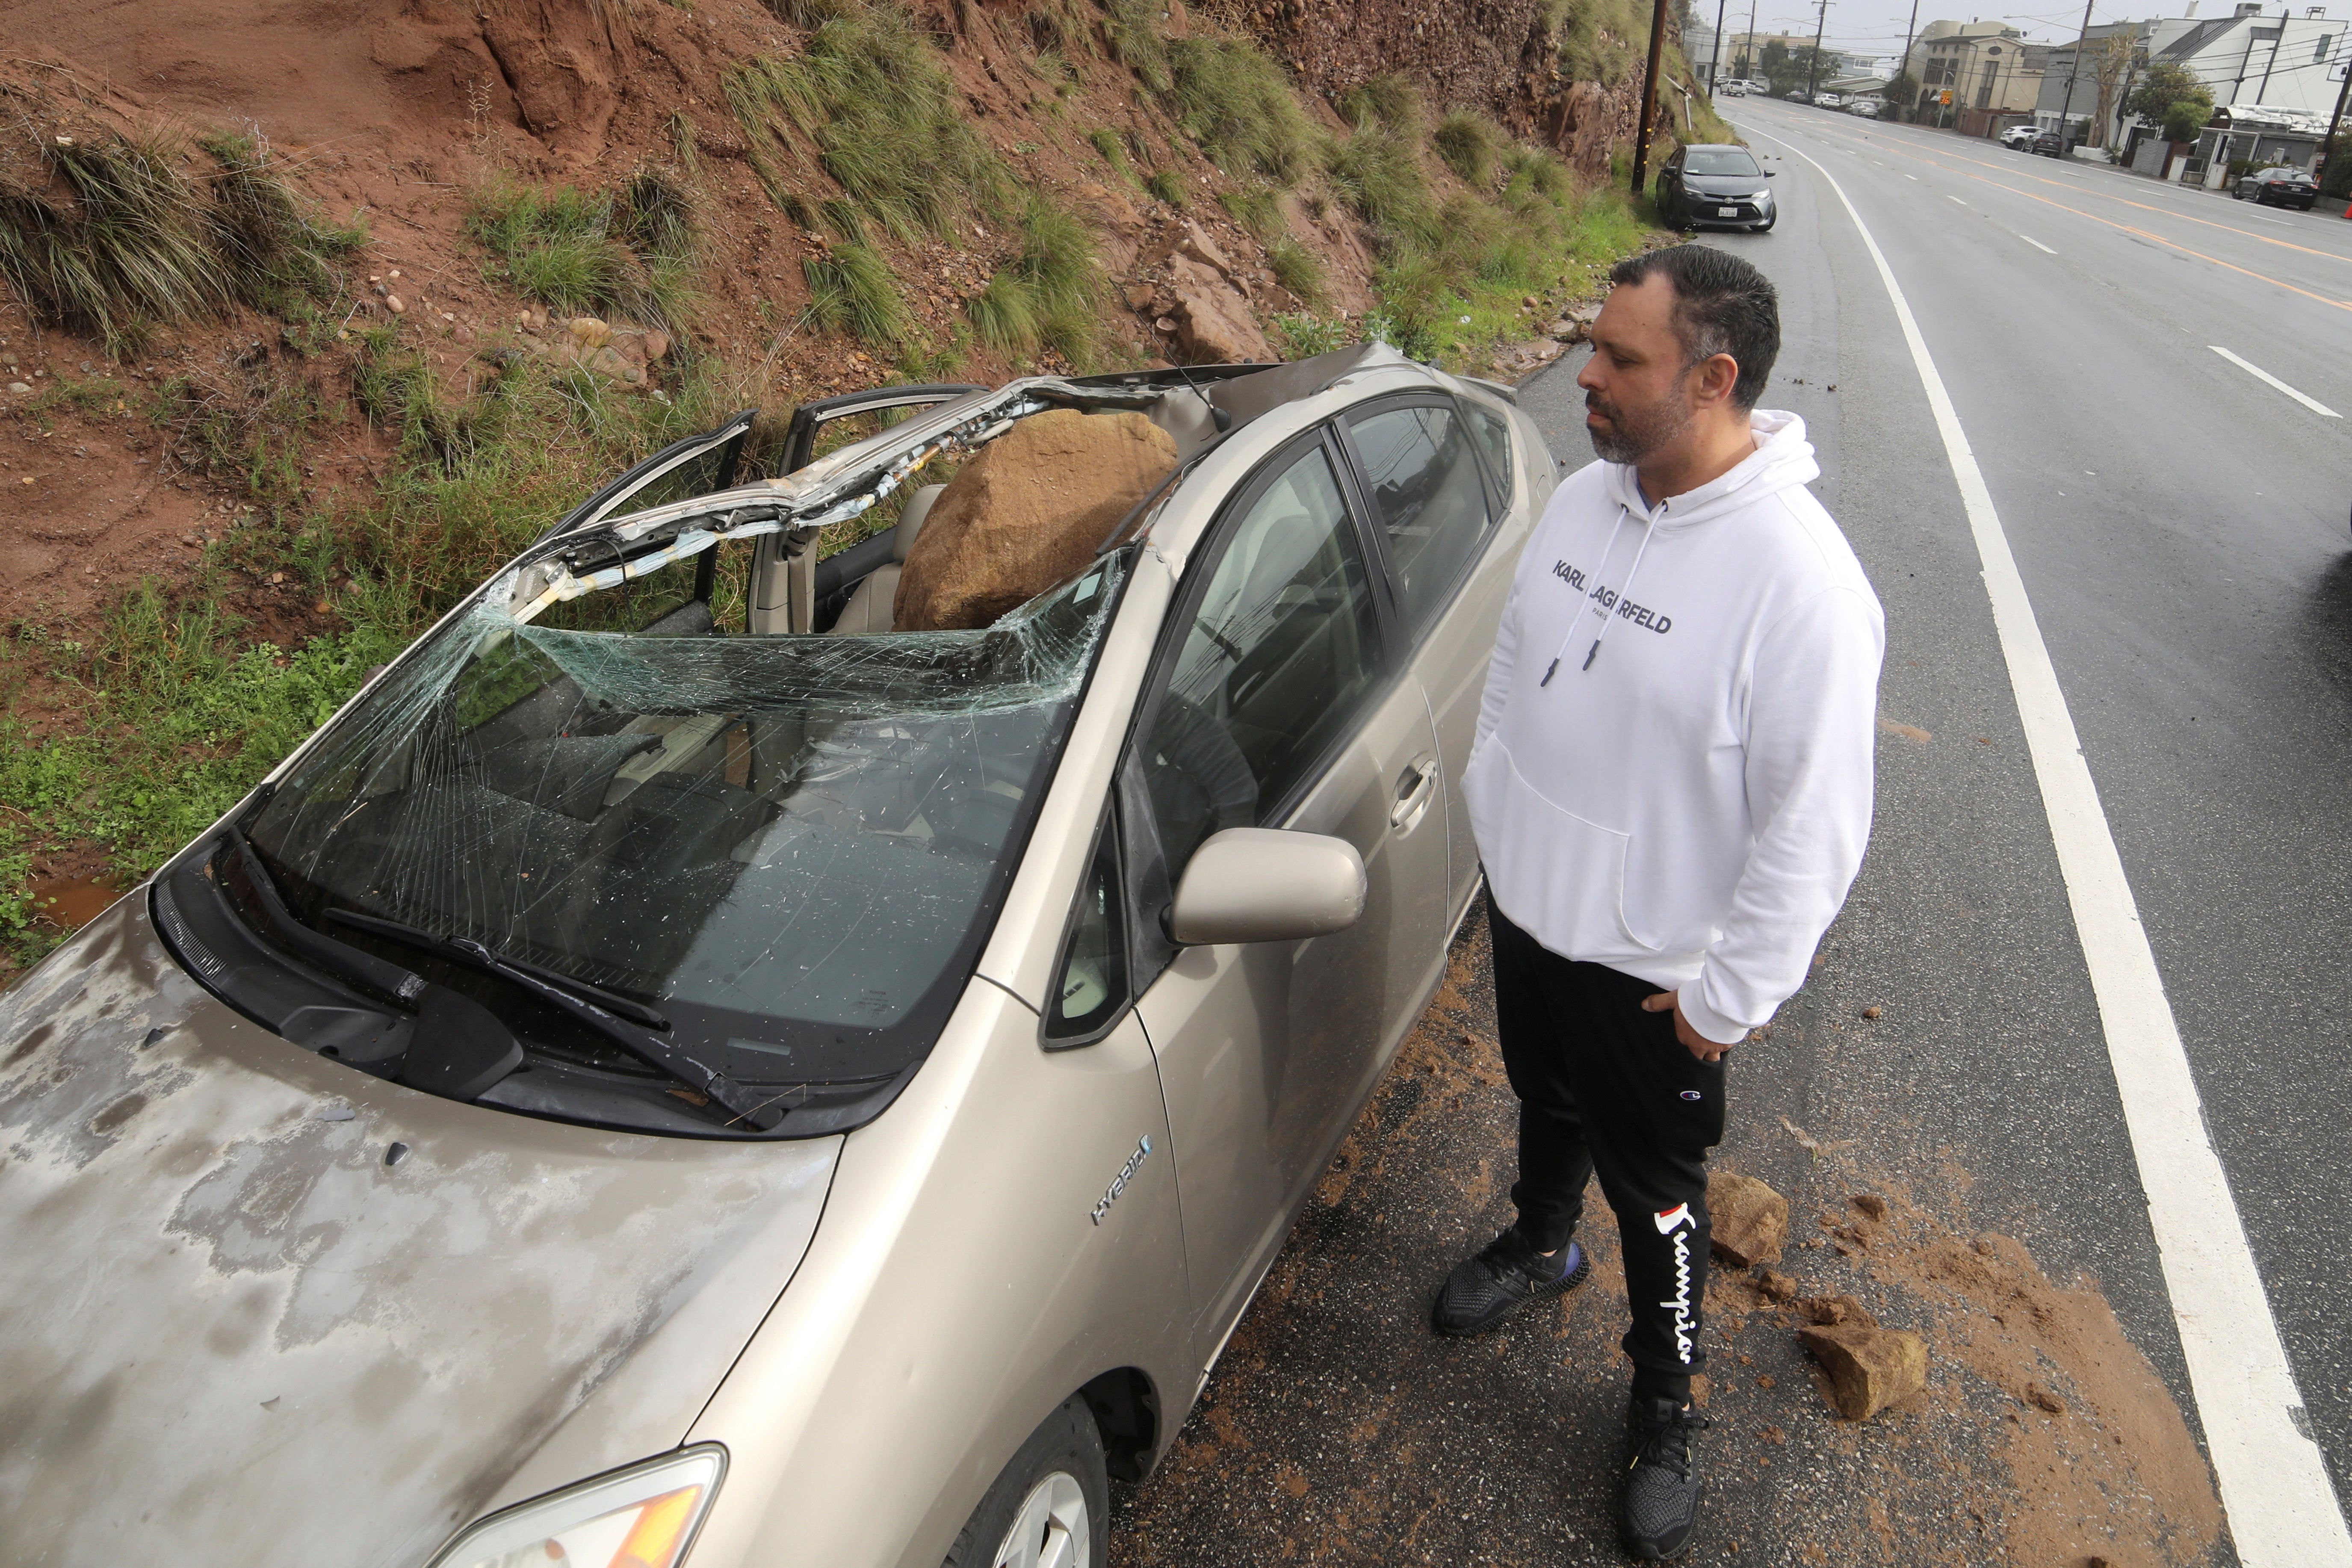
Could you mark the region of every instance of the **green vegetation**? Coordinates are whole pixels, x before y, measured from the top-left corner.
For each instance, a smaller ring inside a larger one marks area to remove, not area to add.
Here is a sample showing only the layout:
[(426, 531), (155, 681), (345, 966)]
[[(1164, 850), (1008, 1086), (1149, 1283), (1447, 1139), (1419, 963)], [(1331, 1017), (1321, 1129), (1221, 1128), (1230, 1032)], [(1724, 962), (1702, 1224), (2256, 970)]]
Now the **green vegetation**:
[(1242, 229), (1263, 244), (1272, 244), (1288, 232), (1277, 191), (1264, 184), (1249, 184), (1220, 194), (1218, 203)]
[(1160, 29), (1161, 0), (1106, 0), (1106, 16), (1103, 26), (1113, 57), (1133, 72), (1147, 90), (1156, 95), (1168, 93), (1173, 85), (1169, 44)]
[(835, 247), (829, 255), (806, 258), (802, 266), (812, 294), (811, 312), (817, 322), (829, 330), (845, 331), (872, 344), (895, 344), (909, 335), (912, 321), (886, 258), (867, 245), (850, 241)]
[(1010, 179), (998, 158), (960, 113), (961, 97), (934, 47), (905, 14), (887, 6), (854, 5), (823, 21), (797, 58), (757, 58), (728, 71), (726, 97), (749, 139), (754, 168), (778, 205), (799, 219), (809, 199), (793, 184), (787, 170), (799, 160), (786, 135), (788, 126), (814, 142), (821, 164), (856, 206), (902, 242), (948, 235), (956, 220), (974, 209), (994, 213), (1003, 207)]
[(99, 337), (110, 353), (121, 354), (159, 325), (212, 317), (240, 302), (285, 311), (312, 294), (331, 294), (340, 283), (332, 258), (360, 243), (359, 232), (317, 224), (286, 185), (267, 149), (242, 137), (212, 137), (204, 143), (218, 168), (209, 179), (194, 178), (183, 169), (183, 144), (165, 134), (88, 140), (35, 132), (28, 123), (22, 126), (26, 177), (0, 185), (0, 273), (36, 314), (51, 322)]
[(1282, 67), (1252, 44), (1237, 38), (1194, 37), (1168, 45), (1173, 76), (1171, 107), (1177, 123), (1219, 167), (1232, 174), (1256, 172), (1286, 186), (1297, 184), (1311, 168), (1315, 138), (1311, 126)]
[(2160, 124), (2168, 142), (2192, 142), (2212, 116), (2214, 101), (2210, 89), (2193, 70), (2176, 61), (2161, 60), (2152, 63), (2126, 100), (2126, 110)]
[(1136, 182), (1136, 176), (1120, 133), (1104, 127), (1089, 132), (1087, 141), (1120, 180), (1131, 184)]
[(1484, 116), (1466, 111), (1456, 111), (1443, 118), (1433, 134), (1433, 145), (1443, 162), (1465, 184), (1483, 189), (1491, 184), (1508, 142), (1500, 129)]
[(614, 315), (677, 331), (689, 309), (693, 222), (690, 198), (681, 182), (661, 170), (641, 169), (616, 193), (586, 193), (569, 186), (541, 187), (505, 182), (474, 193), (469, 201), (467, 230), (493, 254), (485, 275), (561, 311)]
[(1181, 175), (1169, 169), (1153, 172), (1144, 182), (1146, 191), (1156, 199), (1181, 211), (1189, 207), (1189, 199)]
[(1095, 243), (1084, 222), (1039, 195), (1029, 199), (1019, 220), (1021, 248), (1012, 263), (993, 276), (984, 290), (967, 303), (967, 314), (981, 341), (1009, 357), (1019, 357), (1041, 346), (1051, 347), (1077, 369), (1091, 369), (1097, 354), (1099, 279)]
[(1285, 234), (1267, 246), (1268, 263), (1276, 281), (1302, 302), (1312, 306), (1321, 301), (1325, 288), (1323, 268), (1312, 251), (1294, 238)]

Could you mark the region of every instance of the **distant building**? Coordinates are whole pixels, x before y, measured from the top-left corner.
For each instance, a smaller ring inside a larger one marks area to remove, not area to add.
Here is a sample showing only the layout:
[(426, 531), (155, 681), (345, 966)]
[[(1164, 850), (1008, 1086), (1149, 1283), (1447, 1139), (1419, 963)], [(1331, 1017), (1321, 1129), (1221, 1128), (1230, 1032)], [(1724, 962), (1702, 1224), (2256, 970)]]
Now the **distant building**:
[(1923, 32), (1910, 57), (1912, 73), (1921, 84), (1925, 109), (1922, 119), (1985, 137), (2032, 112), (2042, 88), (2042, 47), (2028, 43), (2021, 30), (1999, 22), (1956, 23), (1937, 22)]

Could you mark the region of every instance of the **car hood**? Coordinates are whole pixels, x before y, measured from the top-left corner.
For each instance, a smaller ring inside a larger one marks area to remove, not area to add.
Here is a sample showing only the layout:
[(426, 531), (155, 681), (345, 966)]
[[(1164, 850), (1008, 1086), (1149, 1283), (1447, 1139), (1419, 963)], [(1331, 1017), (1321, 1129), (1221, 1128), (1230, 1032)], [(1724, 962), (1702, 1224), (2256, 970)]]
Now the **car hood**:
[(841, 1141), (739, 1143), (663, 1139), (569, 1126), (429, 1097), (317, 1058), (220, 1005), (168, 958), (148, 921), (144, 891), (121, 902), (0, 999), (0, 1497), (10, 1563), (68, 1565), (153, 1562), (303, 1568), (327, 1562), (415, 1568), (458, 1525), (511, 1494), (583, 1475), (677, 1445), (788, 1280), (813, 1236)]

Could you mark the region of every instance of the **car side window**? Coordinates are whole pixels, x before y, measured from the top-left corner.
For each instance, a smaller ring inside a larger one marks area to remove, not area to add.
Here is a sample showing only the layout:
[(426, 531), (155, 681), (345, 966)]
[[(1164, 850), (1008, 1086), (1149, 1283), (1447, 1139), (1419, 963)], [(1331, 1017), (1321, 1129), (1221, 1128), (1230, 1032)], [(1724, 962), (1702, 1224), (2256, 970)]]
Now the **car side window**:
[(1472, 403), (1465, 405), (1472, 427), (1476, 434), (1497, 492), (1507, 503), (1516, 483), (1508, 424), (1503, 416), (1482, 405)]
[(1080, 1044), (1098, 1034), (1118, 1014), (1128, 999), (1129, 985), (1118, 834), (1113, 824), (1105, 824), (1072, 921), (1055, 988), (1044, 1019), (1043, 1031), (1048, 1044)]
[(1319, 442), (1297, 456), (1252, 499), (1231, 527), (1171, 668), (1142, 746), (1145, 775), (1166, 864), (1176, 877), (1199, 844), (1216, 830), (1267, 823), (1354, 714), (1381, 676), (1378, 623), (1368, 567), (1330, 458)]
[(1359, 416), (1349, 423), (1363, 480), (1386, 543), (1402, 620), (1409, 636), (1418, 637), (1434, 616), (1482, 546), (1490, 520), (1482, 475), (1463, 420), (1451, 405), (1412, 404)]

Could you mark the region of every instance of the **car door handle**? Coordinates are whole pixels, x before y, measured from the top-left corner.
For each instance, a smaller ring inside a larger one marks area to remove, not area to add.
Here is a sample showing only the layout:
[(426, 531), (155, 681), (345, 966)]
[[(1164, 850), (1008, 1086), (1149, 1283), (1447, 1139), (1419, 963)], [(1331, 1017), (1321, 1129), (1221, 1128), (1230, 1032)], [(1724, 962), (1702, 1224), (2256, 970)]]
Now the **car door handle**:
[(1391, 813), (1391, 827), (1401, 833), (1410, 831), (1424, 813), (1434, 796), (1439, 767), (1434, 755), (1425, 755), (1418, 759), (1399, 777), (1397, 800)]

